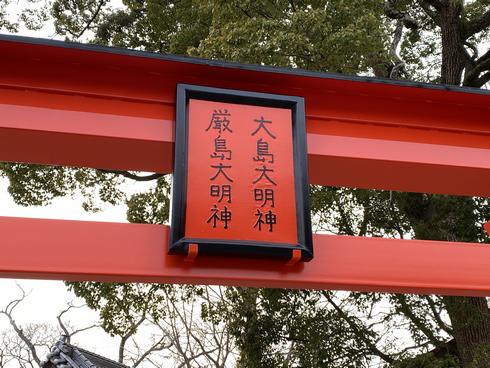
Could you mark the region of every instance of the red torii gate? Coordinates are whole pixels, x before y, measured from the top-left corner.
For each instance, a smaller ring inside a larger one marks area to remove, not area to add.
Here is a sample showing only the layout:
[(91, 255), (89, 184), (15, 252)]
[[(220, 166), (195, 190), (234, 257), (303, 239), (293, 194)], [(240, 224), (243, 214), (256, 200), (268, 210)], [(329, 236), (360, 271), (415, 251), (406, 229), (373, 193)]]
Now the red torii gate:
[[(12, 36), (0, 36), (0, 160), (5, 161), (172, 173), (174, 109), (176, 84), (181, 83), (301, 96), (305, 98), (310, 182), (314, 184), (490, 197), (490, 97), (486, 91), (453, 87), (254, 66)], [(315, 257), (310, 263), (291, 266), (271, 260), (199, 258), (191, 265), (183, 263), (183, 256), (167, 256), (168, 227), (159, 225), (124, 224), (2, 217), (0, 221), (0, 276), (49, 279), (212, 284), (270, 287), (336, 289), (490, 296), (490, 248), (483, 244), (476, 244), (322, 235), (314, 235)]]

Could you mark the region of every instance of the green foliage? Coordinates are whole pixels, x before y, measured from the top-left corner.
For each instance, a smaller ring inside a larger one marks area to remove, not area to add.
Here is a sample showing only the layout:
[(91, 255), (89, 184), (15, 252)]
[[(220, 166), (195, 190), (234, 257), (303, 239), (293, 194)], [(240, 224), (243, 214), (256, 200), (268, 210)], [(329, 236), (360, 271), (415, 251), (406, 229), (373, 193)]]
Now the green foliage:
[(2, 0), (0, 3), (0, 31), (5, 31), (9, 33), (15, 33), (24, 29), (38, 31), (48, 22), (49, 16), (49, 0), (25, 0), (21, 1), (17, 0)]
[(136, 223), (143, 223), (162, 224), (167, 222), (169, 218), (170, 196), (170, 191), (171, 187), (167, 177), (162, 177), (157, 180), (156, 187), (142, 193), (133, 194), (126, 202), (128, 208), (127, 213), (127, 218), (129, 222)]
[(123, 179), (118, 175), (91, 169), (81, 169), (52, 166), (31, 165), (11, 163), (0, 163), (0, 176), (6, 177), (9, 181), (8, 190), (15, 203), (25, 206), (40, 206), (50, 204), (53, 199), (79, 193), (84, 196), (83, 208), (88, 211), (99, 211), (99, 201), (114, 205), (119, 203), (124, 199), (124, 194), (120, 187)]
[(467, 367), (469, 368), (487, 368), (489, 364), (490, 360), (490, 344), (484, 344), (486, 345), (481, 345), (477, 347), (474, 359), (472, 363)]
[(11, 0), (5, 0), (1, 2), (0, 3), (0, 30), (5, 30), (8, 32), (16, 32), (18, 29), (18, 23), (10, 19), (8, 11), (9, 7), (11, 4)]
[(78, 283), (68, 283), (70, 289), (78, 296), (84, 298), (88, 306), (93, 309), (99, 311), (100, 316), (104, 330), (114, 336), (123, 336), (131, 332), (138, 327), (138, 322), (142, 315), (149, 317), (157, 321), (164, 317), (165, 311), (162, 306), (166, 296), (165, 291), (173, 289), (171, 286), (152, 284), (110, 283), (84, 282)]
[[(179, 54), (187, 54), (210, 58), (279, 66), (294, 66), (312, 70), (325, 70), (349, 73), (368, 72), (374, 60), (386, 55), (388, 36), (385, 23), (382, 19), (382, 1), (363, 0), (353, 3), (341, 0), (329, 1), (249, 1), (228, 0), (224, 1), (196, 0), (170, 1), (164, 0), (125, 0), (125, 9), (111, 10), (106, 1), (88, 27), (95, 35), (91, 42), (124, 47)], [(79, 37), (100, 3), (93, 0), (56, 0), (52, 10), (57, 30), (69, 38)]]
[[(312, 367), (364, 367), (372, 360), (364, 355), (364, 340), (358, 336), (359, 331), (353, 330), (345, 320), (339, 317), (334, 309), (329, 308), (324, 294), (307, 290), (252, 289), (230, 288), (226, 292), (226, 296), (221, 302), (203, 306), (203, 317), (218, 322), (224, 322), (228, 325), (230, 333), (234, 336), (241, 351), (238, 367), (285, 367), (289, 366)], [(370, 339), (376, 335), (371, 331), (363, 330), (364, 337)]]
[(22, 9), (19, 15), (19, 20), (23, 26), (32, 31), (40, 31), (49, 20), (49, 9), (50, 3), (46, 0), (25, 0), (25, 8)]
[(405, 215), (401, 212), (397, 202), (400, 193), (388, 191), (380, 191), (332, 187), (312, 186), (310, 193), (311, 211), (318, 231), (326, 231), (331, 233), (363, 236), (368, 235), (372, 236), (403, 237), (410, 234), (411, 227)]
[(461, 197), (410, 193), (405, 193), (398, 196), (399, 202), (398, 207), (405, 213), (411, 224), (418, 239), (473, 242), (480, 241), (478, 242), (488, 241), (488, 236), (486, 235), (482, 225), (485, 214), (488, 214), (488, 201), (482, 198)]
[(382, 11), (382, 1), (362, 0), (355, 3), (344, 1), (302, 1), (298, 2), (282, 1), (273, 2), (267, 1), (235, 1), (208, 1), (208, 6), (212, 6), (212, 15), (209, 34), (198, 47), (189, 49), (191, 54), (204, 57), (278, 66), (292, 66), (312, 70), (324, 70), (349, 73), (367, 72), (372, 55), (383, 54), (387, 41), (387, 35), (380, 15)]

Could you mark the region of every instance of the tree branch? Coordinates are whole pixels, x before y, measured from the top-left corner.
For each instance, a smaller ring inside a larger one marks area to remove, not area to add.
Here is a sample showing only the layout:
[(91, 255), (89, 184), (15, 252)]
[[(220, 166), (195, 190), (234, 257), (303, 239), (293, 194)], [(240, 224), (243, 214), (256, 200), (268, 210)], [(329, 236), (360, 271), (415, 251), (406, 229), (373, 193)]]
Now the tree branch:
[(418, 22), (407, 13), (397, 10), (396, 7), (397, 0), (387, 0), (384, 4), (384, 14), (389, 18), (396, 20), (396, 25), (390, 49), (390, 53), (394, 63), (395, 64), (391, 70), (388, 78), (399, 78), (403, 74), (405, 74), (405, 63), (398, 54), (397, 51), (399, 45), (402, 39), (404, 27), (411, 29), (415, 29), (419, 27)]
[(171, 341), (168, 345), (163, 343), (165, 342), (164, 341), (165, 337), (163, 337), (154, 344), (134, 362), (133, 367), (134, 368), (135, 368), (140, 364), (152, 353), (157, 351), (161, 351), (161, 350), (170, 348), (172, 345)]
[(389, 364), (393, 363), (394, 359), (388, 355), (379, 350), (374, 343), (367, 338), (359, 326), (353, 321), (351, 317), (346, 314), (340, 307), (340, 306), (336, 304), (327, 292), (322, 292), (322, 293), (330, 304), (331, 304), (340, 316), (349, 326), (353, 331), (366, 345), (369, 351), (373, 354), (379, 357)]
[(119, 175), (139, 182), (155, 180), (163, 176), (164, 176), (164, 174), (156, 173), (148, 175), (142, 176), (137, 175), (132, 173), (128, 171), (120, 170), (115, 170), (97, 169), (97, 171), (104, 173), (109, 173)]
[(138, 328), (146, 319), (146, 315), (144, 313), (139, 320), (134, 324), (131, 327), (125, 335), (121, 336), (121, 340), (119, 345), (118, 360), (119, 363), (123, 363), (124, 359), (125, 346), (128, 339), (135, 334)]
[(396, 9), (396, 4), (398, 0), (386, 0), (384, 4), (384, 14), (388, 17), (392, 19), (401, 21), (404, 26), (408, 28), (418, 28), (418, 22), (407, 14)]
[(74, 304), (69, 303), (67, 308), (63, 310), (58, 314), (57, 318), (59, 327), (62, 329), (63, 333), (66, 338), (66, 342), (70, 344), (71, 337), (81, 332), (94, 328), (99, 327), (99, 325), (95, 324), (84, 327), (74, 330), (70, 332), (68, 328), (65, 324), (62, 319), (63, 316), (72, 309), (77, 308), (83, 308), (84, 306), (85, 305), (78, 306), (72, 305)]
[(490, 72), (487, 72), (478, 78), (472, 81), (472, 83), (467, 86), (482, 88), (480, 87), (482, 87), (489, 82), (490, 82)]
[(433, 7), (437, 10), (440, 11), (443, 7), (444, 4), (443, 4), (441, 0), (421, 0), (424, 2)]
[(415, 326), (423, 333), (434, 346), (439, 347), (443, 346), (444, 344), (443, 342), (439, 341), (429, 328), (425, 325), (424, 321), (420, 320), (413, 312), (407, 302), (407, 298), (405, 294), (396, 294), (395, 297), (400, 303), (402, 307), (401, 312), (410, 319)]
[(74, 37), (79, 38), (89, 29), (92, 23), (93, 23), (100, 12), (103, 5), (106, 1), (107, 0), (100, 0), (97, 7), (92, 16), (88, 21), (85, 26), (78, 34), (74, 35), (72, 34)]
[(473, 51), (473, 55), (469, 55), (468, 53), (468, 56), (471, 61), (475, 61), (478, 57), (479, 53), (477, 48), (476, 45), (475, 45), (468, 41), (465, 41), (464, 44), (466, 46)]
[(431, 6), (428, 1), (424, 0), (416, 0), (419, 5), (428, 16), (439, 26), (441, 25), (441, 22), (439, 14), (431, 8)]
[(23, 288), (19, 285), (16, 286), (20, 289), (22, 294), (21, 298), (10, 302), (3, 310), (0, 310), (0, 314), (4, 314), (8, 319), (11, 326), (19, 338), (24, 342), (32, 356), (32, 359), (39, 365), (41, 364), (41, 360), (39, 358), (37, 354), (36, 348), (32, 342), (25, 334), (23, 330), (18, 326), (13, 317), (12, 314), (15, 308), (26, 298), (26, 294)]
[(450, 335), (452, 335), (453, 331), (451, 327), (447, 325), (444, 321), (442, 321), (440, 314), (437, 310), (436, 305), (434, 301), (431, 297), (432, 296), (425, 296), (424, 298), (426, 299), (428, 303), (434, 317), (434, 318), (441, 329)]
[(490, 50), (489, 50), (479, 58), (474, 61), (474, 67), (466, 73), (464, 78), (463, 85), (467, 86), (480, 87), (488, 81), (486, 81), (479, 85), (477, 84), (482, 82), (479, 81), (480, 73), (490, 70)]
[(389, 78), (397, 79), (404, 70), (405, 64), (403, 60), (398, 56), (397, 49), (402, 37), (403, 33), (403, 23), (400, 18), (397, 22), (395, 30), (392, 44), (390, 50), (392, 57), (396, 62), (390, 73)]
[(479, 17), (468, 23), (466, 27), (466, 38), (468, 38), (475, 34), (476, 34), (484, 30), (490, 26), (490, 10), (488, 10)]

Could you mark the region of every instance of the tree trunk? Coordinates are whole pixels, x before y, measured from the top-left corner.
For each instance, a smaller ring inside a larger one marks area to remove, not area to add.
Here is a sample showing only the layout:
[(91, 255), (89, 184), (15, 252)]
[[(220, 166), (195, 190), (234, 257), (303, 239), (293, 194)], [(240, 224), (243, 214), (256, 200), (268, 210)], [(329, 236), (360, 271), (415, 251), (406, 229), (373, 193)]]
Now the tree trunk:
[(462, 5), (457, 1), (450, 0), (440, 11), (441, 20), (442, 54), (441, 82), (445, 84), (450, 84), (459, 85), (461, 81), (462, 75), (466, 60), (464, 53), (464, 39), (460, 17), (462, 9)]
[(444, 301), (451, 320), (458, 351), (461, 362), (463, 367), (480, 368), (490, 368), (490, 312), (486, 298), (470, 297), (444, 297)]

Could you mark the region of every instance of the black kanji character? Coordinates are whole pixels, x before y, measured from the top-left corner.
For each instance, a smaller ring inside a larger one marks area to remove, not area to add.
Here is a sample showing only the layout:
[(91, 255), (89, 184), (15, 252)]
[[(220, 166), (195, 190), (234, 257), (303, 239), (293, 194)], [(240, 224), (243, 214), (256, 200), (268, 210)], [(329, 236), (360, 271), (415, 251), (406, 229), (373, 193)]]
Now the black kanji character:
[(224, 170), (225, 169), (233, 167), (230, 165), (224, 165), (221, 163), (217, 164), (219, 165), (211, 165), (212, 169), (213, 168), (219, 169), (218, 170), (214, 176), (210, 178), (210, 180), (214, 180), (220, 175), (218, 174), (222, 174), (228, 181), (233, 182), (233, 180), (228, 176)]
[(257, 141), (257, 156), (253, 157), (253, 160), (256, 161), (265, 162), (267, 156), (269, 159), (268, 163), (274, 163), (274, 154), (270, 153), (269, 150), (269, 143), (261, 138)]
[(218, 137), (214, 139), (215, 143), (215, 145), (214, 152), (209, 156), (212, 158), (219, 158), (223, 161), (226, 157), (226, 160), (231, 160), (232, 155), (232, 151), (228, 149), (227, 150), (227, 146), (226, 139), (220, 137), (219, 135)]
[(265, 224), (269, 225), (269, 232), (272, 232), (273, 230), (273, 224), (274, 226), (277, 222), (277, 217), (270, 209), (265, 215)]
[(223, 209), (220, 213), (220, 218), (221, 220), (224, 224), (224, 229), (228, 229), (228, 222), (231, 221), (232, 217), (232, 212), (228, 210), (227, 206), (224, 206), (224, 211)]
[(227, 197), (227, 203), (231, 203), (231, 193), (232, 189), (231, 185), (214, 185), (214, 184), (210, 186), (210, 196), (213, 197), (219, 197), (218, 202), (221, 203), (224, 198), (226, 199)]
[[(259, 231), (263, 230), (262, 229), (262, 225), (268, 225), (269, 227), (268, 231), (271, 232), (273, 231), (273, 227), (277, 222), (277, 216), (270, 210), (264, 214), (259, 208), (254, 215), (258, 218), (257, 219), (254, 225), (254, 228), (258, 228)], [(263, 217), (265, 217), (265, 222), (263, 218)]]
[(267, 172), (272, 172), (275, 170), (273, 169), (269, 169), (264, 165), (260, 168), (256, 168), (255, 171), (257, 171), (261, 172), (261, 175), (252, 183), (254, 184), (258, 183), (261, 179), (265, 177), (268, 181), (274, 185), (278, 185), (268, 176)]
[(274, 139), (276, 139), (276, 135), (275, 137), (268, 129), (265, 124), (272, 124), (272, 121), (268, 120), (264, 120), (264, 118), (262, 115), (260, 119), (254, 119), (255, 122), (259, 123), (259, 125), (255, 131), (251, 134), (253, 136), (261, 129), (265, 130), (268, 135)]
[(269, 188), (264, 189), (260, 188), (255, 188), (254, 191), (254, 197), (255, 201), (257, 201), (262, 202), (261, 207), (263, 207), (268, 203), (266, 202), (270, 202), (272, 208), (273, 206), (274, 208), (274, 190)]
[(216, 228), (217, 224), (217, 221), (220, 221), (219, 213), (218, 215), (219, 210), (216, 205), (213, 205), (213, 207), (211, 210), (212, 214), (211, 215), (206, 222), (207, 223), (213, 222), (212, 223), (213, 228)]
[(216, 205), (212, 205), (214, 206), (211, 209), (212, 214), (211, 215), (206, 222), (207, 223), (212, 223), (213, 228), (216, 228), (217, 226), (218, 221), (223, 222), (224, 226), (224, 229), (228, 229), (228, 222), (230, 222), (232, 218), (232, 213), (228, 210), (227, 206), (224, 206), (224, 210), (220, 211)]
[(222, 109), (224, 110), (218, 109), (220, 110), (214, 110), (212, 114), (209, 126), (204, 130), (207, 131), (212, 128), (218, 130), (220, 134), (225, 131), (233, 132), (229, 126), (230, 125), (230, 121), (229, 119), (231, 115), (230, 114), (227, 109)]

